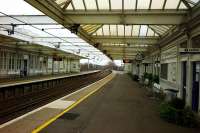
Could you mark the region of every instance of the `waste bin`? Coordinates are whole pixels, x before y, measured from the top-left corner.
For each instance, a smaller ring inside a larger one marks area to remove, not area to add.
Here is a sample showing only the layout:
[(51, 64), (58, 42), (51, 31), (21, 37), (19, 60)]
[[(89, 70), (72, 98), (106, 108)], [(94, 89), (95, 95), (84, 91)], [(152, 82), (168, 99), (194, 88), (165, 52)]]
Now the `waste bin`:
[(165, 101), (170, 101), (175, 98), (177, 97), (178, 90), (173, 89), (169, 88), (171, 89), (165, 89), (164, 92), (166, 96), (165, 99)]

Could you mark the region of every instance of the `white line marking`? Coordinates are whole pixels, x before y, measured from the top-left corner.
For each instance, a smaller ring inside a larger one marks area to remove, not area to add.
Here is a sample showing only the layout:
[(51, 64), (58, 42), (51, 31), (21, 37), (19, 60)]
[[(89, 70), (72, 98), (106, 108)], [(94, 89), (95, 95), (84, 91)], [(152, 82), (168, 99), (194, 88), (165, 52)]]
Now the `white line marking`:
[(63, 109), (64, 110), (65, 109), (74, 103), (76, 101), (69, 101), (60, 100), (56, 101), (52, 103), (45, 107), (50, 108), (59, 109)]

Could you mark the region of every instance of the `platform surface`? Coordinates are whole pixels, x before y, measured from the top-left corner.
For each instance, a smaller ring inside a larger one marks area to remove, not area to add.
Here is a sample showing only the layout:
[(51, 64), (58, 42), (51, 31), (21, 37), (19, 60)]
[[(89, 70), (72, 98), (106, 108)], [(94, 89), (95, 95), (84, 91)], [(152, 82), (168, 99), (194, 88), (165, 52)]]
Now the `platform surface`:
[(4, 87), (17, 85), (22, 84), (24, 84), (32, 82), (39, 82), (45, 80), (50, 80), (60, 78), (73, 76), (82, 75), (86, 74), (91, 73), (97, 72), (99, 70), (96, 70), (92, 71), (85, 71), (77, 73), (62, 74), (52, 75), (47, 75), (39, 76), (31, 77), (23, 79), (10, 80), (2, 82), (0, 82), (0, 88)]
[(133, 82), (130, 77), (126, 74), (117, 74), (117, 76), (110, 82), (103, 87), (93, 95), (88, 98), (82, 102), (77, 106), (71, 110), (60, 117), (55, 121), (39, 132), (44, 133), (200, 133), (200, 130), (196, 129), (185, 128), (172, 124), (166, 122), (160, 119), (158, 112), (156, 108), (158, 107), (157, 102), (147, 97), (145, 88), (140, 88), (137, 83)]
[(73, 105), (78, 103), (81, 100), (83, 100), (83, 98), (87, 98), (86, 96), (94, 93), (99, 90), (103, 86), (111, 80), (112, 80), (115, 75), (116, 74), (112, 73), (111, 74), (102, 79), (95, 82), (70, 94), (63, 97), (48, 104), (34, 110), (17, 118), (5, 123), (1, 125), (0, 126), (0, 133), (29, 133), (36, 130), (39, 127), (50, 120), (58, 115)]

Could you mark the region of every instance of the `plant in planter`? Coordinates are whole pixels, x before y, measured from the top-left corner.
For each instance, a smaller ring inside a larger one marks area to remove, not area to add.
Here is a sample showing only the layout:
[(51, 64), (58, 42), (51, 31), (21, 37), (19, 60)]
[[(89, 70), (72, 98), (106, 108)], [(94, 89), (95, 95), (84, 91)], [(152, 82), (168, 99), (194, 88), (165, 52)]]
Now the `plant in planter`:
[(149, 85), (151, 85), (153, 80), (153, 75), (152, 74), (148, 74), (148, 77), (147, 77), (149, 80)]
[(135, 81), (139, 81), (139, 79), (138, 75), (133, 75), (133, 80)]
[(175, 123), (175, 124), (187, 127), (197, 127), (199, 122), (198, 123), (198, 118), (196, 114), (189, 108), (185, 108), (185, 103), (182, 99), (176, 98), (169, 102), (165, 102), (161, 104), (159, 109), (160, 113), (160, 117), (168, 122)]
[[(152, 74), (144, 73), (144, 77), (143, 75), (144, 81), (146, 81), (146, 83), (144, 84), (151, 85), (152, 83), (153, 78)], [(147, 82), (148, 80), (148, 84)]]
[(158, 75), (154, 75), (152, 81), (155, 83), (159, 84), (159, 76)]
[(171, 106), (177, 109), (184, 109), (185, 105), (185, 101), (179, 98), (175, 98), (173, 99), (169, 102), (170, 106)]
[(138, 81), (139, 79), (138, 75), (133, 75), (132, 73), (128, 73), (128, 75), (133, 79), (131, 80)]
[(145, 72), (143, 75), (144, 79), (148, 78), (148, 73)]

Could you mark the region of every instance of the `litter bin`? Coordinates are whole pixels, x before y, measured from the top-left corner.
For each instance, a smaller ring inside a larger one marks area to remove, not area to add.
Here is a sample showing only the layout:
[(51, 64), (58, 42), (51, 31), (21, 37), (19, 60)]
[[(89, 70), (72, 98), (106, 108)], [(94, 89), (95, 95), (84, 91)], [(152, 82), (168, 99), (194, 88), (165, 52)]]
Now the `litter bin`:
[(175, 98), (177, 97), (178, 90), (172, 89), (165, 89), (164, 92), (166, 94), (165, 101), (170, 101)]

